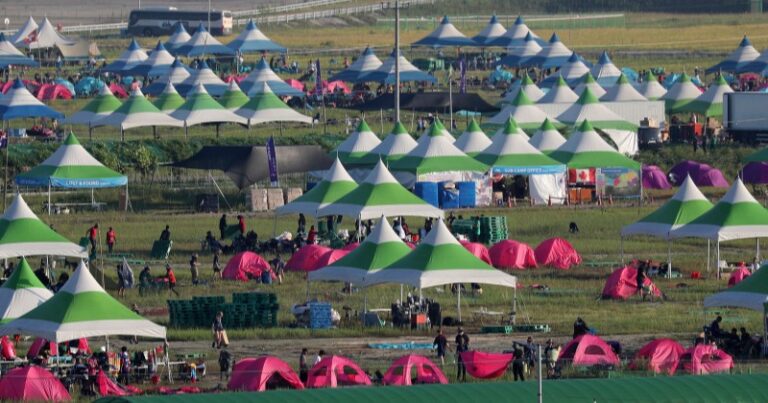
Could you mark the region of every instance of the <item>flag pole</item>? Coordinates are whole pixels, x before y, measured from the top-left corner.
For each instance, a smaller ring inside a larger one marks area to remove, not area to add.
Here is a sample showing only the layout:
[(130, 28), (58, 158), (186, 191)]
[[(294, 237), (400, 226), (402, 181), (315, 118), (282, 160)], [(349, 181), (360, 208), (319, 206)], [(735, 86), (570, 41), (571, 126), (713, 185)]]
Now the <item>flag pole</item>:
[(395, 122), (400, 122), (400, 70), (399, 61), (400, 53), (399, 49), (400, 43), (399, 33), (400, 27), (400, 5), (399, 0), (395, 0), (395, 75), (394, 101), (395, 113)]

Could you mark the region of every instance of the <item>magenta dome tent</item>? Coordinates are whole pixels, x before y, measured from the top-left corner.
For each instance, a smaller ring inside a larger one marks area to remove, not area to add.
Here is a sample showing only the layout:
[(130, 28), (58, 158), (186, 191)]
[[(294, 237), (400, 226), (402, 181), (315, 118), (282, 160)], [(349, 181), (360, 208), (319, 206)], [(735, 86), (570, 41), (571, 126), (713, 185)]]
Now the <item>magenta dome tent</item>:
[(670, 184), (664, 171), (660, 167), (653, 165), (644, 165), (642, 168), (642, 185), (644, 189), (671, 189), (672, 185)]
[(745, 165), (742, 171), (742, 178), (745, 183), (756, 184), (764, 184), (768, 183), (768, 162), (750, 162)]
[(701, 163), (694, 161), (686, 160), (675, 165), (670, 171), (668, 177), (675, 186), (678, 186), (682, 183), (686, 176), (690, 175), (695, 184), (700, 187), (715, 187), (726, 188), (730, 186), (720, 170), (714, 168), (707, 164)]

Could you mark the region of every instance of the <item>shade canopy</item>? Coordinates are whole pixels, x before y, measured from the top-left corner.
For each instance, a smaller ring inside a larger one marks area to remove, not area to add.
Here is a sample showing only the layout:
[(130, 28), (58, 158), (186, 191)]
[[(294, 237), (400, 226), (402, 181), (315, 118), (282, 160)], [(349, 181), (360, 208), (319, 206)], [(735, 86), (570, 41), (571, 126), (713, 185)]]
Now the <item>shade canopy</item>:
[(187, 31), (184, 26), (181, 22), (177, 22), (174, 26), (174, 31), (168, 39), (164, 44), (165, 48), (173, 54), (176, 54), (176, 50), (185, 44), (191, 39), (191, 35)]
[(357, 184), (348, 173), (338, 158), (326, 172), (322, 181), (301, 196), (276, 210), (276, 214), (281, 215), (296, 213), (301, 213), (313, 216), (317, 216), (317, 211), (322, 208), (336, 201), (356, 188)]
[(166, 87), (169, 82), (175, 85), (180, 83), (187, 79), (191, 74), (189, 68), (182, 63), (179, 59), (175, 59), (167, 71), (143, 90), (146, 94), (155, 96), (161, 93)]
[(735, 73), (760, 57), (760, 53), (754, 48), (751, 42), (745, 34), (738, 47), (733, 51), (722, 61), (706, 69), (706, 73), (712, 73), (720, 71)]
[(533, 37), (538, 41), (541, 46), (545, 45), (545, 42), (535, 35), (525, 23), (522, 16), (518, 16), (515, 21), (512, 27), (511, 27), (501, 36), (492, 42), (492, 46), (498, 46), (507, 48), (523, 41), (528, 33), (532, 33)]
[(330, 77), (328, 81), (334, 81), (338, 80), (355, 83), (365, 82), (364, 77), (370, 73), (378, 69), (382, 64), (381, 60), (377, 57), (372, 48), (366, 47), (358, 58), (345, 69)]
[(684, 107), (684, 109), (692, 112), (701, 114), (706, 117), (723, 117), (723, 103), (724, 95), (730, 93), (734, 92), (723, 76), (718, 76), (713, 84), (703, 93)]
[(530, 144), (526, 135), (519, 130), (514, 120), (510, 118), (503, 129), (493, 137), (492, 144), (487, 148), (476, 156), (477, 160), (491, 166), (493, 171), (499, 171), (504, 172), (505, 168), (518, 168), (525, 167), (541, 169), (548, 167), (555, 171), (564, 171), (563, 163), (557, 161), (547, 156)]
[(641, 101), (648, 101), (637, 89), (635, 89), (624, 74), (622, 73), (616, 81), (614, 85), (607, 89), (605, 93), (600, 97), (600, 101), (605, 102), (618, 102)]
[(117, 127), (123, 130), (141, 127), (158, 126), (183, 127), (183, 122), (164, 113), (149, 101), (145, 97), (139, 88), (133, 90), (130, 96), (119, 108), (109, 115), (94, 122), (92, 126), (108, 126)]
[(0, 33), (0, 68), (5, 68), (12, 65), (21, 66), (39, 66), (38, 62), (28, 57), (23, 53), (17, 49), (11, 41), (7, 39), (4, 33)]
[(512, 103), (521, 91), (532, 101), (536, 102), (546, 94), (535, 84), (526, 71), (521, 79), (516, 81), (512, 86), (505, 94), (501, 102), (504, 103)]
[(20, 186), (35, 186), (42, 187), (49, 186), (67, 188), (103, 188), (123, 186), (127, 184), (127, 177), (106, 167), (92, 156), (79, 142), (73, 133), (70, 133), (62, 145), (49, 157), (39, 165), (26, 172), (18, 174), (15, 179), (16, 184)]
[(47, 49), (62, 45), (73, 45), (74, 42), (60, 35), (58, 31), (47, 17), (46, 17), (37, 29), (32, 31), (22, 42), (16, 44), (19, 46), (23, 46), (31, 50), (38, 49)]
[(558, 68), (567, 62), (573, 53), (567, 46), (562, 43), (557, 33), (553, 33), (548, 42), (538, 54), (529, 61), (532, 64), (541, 66), (544, 69)]
[(198, 83), (196, 88), (188, 95), (186, 101), (180, 107), (170, 114), (173, 117), (184, 122), (185, 126), (190, 126), (209, 123), (230, 123), (247, 124), (247, 119), (230, 111), (217, 102), (206, 90), (202, 83)]
[(574, 103), (579, 99), (579, 95), (574, 92), (568, 85), (564, 78), (561, 76), (557, 76), (555, 83), (546, 94), (541, 97), (537, 102), (543, 104), (559, 103), (568, 104)]
[(466, 154), (470, 156), (474, 156), (486, 149), (491, 143), (491, 141), (488, 137), (482, 130), (475, 120), (471, 119), (466, 129), (455, 141), (453, 145)]
[(420, 70), (408, 61), (401, 53), (396, 56), (394, 50), (387, 59), (382, 64), (378, 69), (364, 76), (363, 80), (390, 84), (394, 84), (396, 80), (395, 77), (395, 63), (399, 65), (400, 82), (404, 82), (421, 81), (435, 83), (436, 79), (431, 75)]
[(37, 23), (32, 16), (29, 16), (23, 25), (10, 37), (10, 41), (16, 46), (20, 46), (24, 44), (24, 42), (30, 40), (29, 35), (36, 32), (39, 27)]
[(199, 84), (203, 85), (208, 93), (215, 96), (220, 96), (227, 90), (228, 86), (219, 76), (215, 74), (205, 61), (198, 62), (197, 68), (185, 79), (176, 85), (178, 92), (183, 96), (187, 96), (187, 94), (193, 91)]
[(249, 20), (245, 28), (237, 37), (226, 45), (234, 51), (238, 51), (242, 53), (259, 52), (282, 52), (286, 51), (286, 48), (269, 39), (256, 25), (253, 20)]
[(585, 88), (574, 105), (570, 106), (557, 117), (559, 121), (566, 124), (576, 126), (587, 120), (595, 127), (603, 130), (608, 129), (622, 130), (636, 132), (639, 126), (626, 120), (600, 103), (598, 99), (589, 88)]
[(507, 48), (507, 55), (502, 58), (499, 62), (501, 64), (512, 67), (531, 67), (537, 65), (537, 62), (535, 58), (543, 49), (531, 32), (528, 32), (522, 42), (514, 41)]
[(613, 86), (616, 82), (616, 81), (622, 74), (621, 70), (613, 63), (608, 54), (604, 49), (599, 58), (597, 64), (594, 65), (591, 70), (591, 74), (595, 79), (599, 85), (607, 87)]
[(167, 73), (171, 69), (175, 59), (173, 55), (166, 49), (162, 42), (158, 41), (155, 47), (145, 60), (136, 65), (130, 72), (131, 74), (149, 77), (156, 77)]
[(692, 82), (690, 76), (684, 73), (680, 78), (660, 99), (665, 101), (665, 106), (667, 114), (672, 114), (685, 111), (685, 107), (690, 103), (699, 97), (702, 93), (700, 89)]
[(127, 49), (120, 54), (117, 59), (100, 70), (104, 72), (123, 74), (128, 73), (148, 59), (148, 56), (145, 50), (141, 48), (141, 47), (135, 39), (132, 39)]
[(386, 138), (378, 145), (371, 150), (370, 153), (383, 160), (391, 162), (403, 157), (411, 151), (417, 146), (417, 143), (400, 122), (396, 122), (392, 130)]
[[(406, 110), (438, 113), (447, 113), (452, 109), (455, 111), (464, 111), (480, 113), (493, 112), (498, 111), (498, 108), (490, 104), (478, 94), (472, 93), (442, 92), (421, 92), (402, 94), (400, 96), (400, 106), (401, 110)], [(394, 109), (394, 103), (395, 99), (394, 94), (389, 93), (385, 93), (369, 101), (354, 106), (355, 109), (366, 111), (377, 111)]]
[(242, 91), (237, 83), (237, 81), (233, 79), (228, 84), (227, 89), (224, 93), (219, 99), (219, 103), (225, 108), (231, 111), (235, 111), (245, 105), (249, 100), (248, 96)]
[(293, 87), (281, 79), (270, 67), (266, 60), (263, 57), (254, 67), (250, 74), (244, 80), (239, 83), (243, 91), (250, 96), (253, 96), (253, 92), (259, 91), (261, 87), (261, 83), (267, 83), (274, 93), (281, 96), (304, 96), (304, 92)]
[(0, 97), (0, 120), (7, 121), (22, 118), (41, 118), (45, 117), (55, 119), (60, 119), (65, 118), (63, 114), (47, 106), (35, 97), (25, 86), (21, 79), (17, 78), (14, 81), (10, 90)]
[(53, 293), (44, 286), (33, 272), (25, 258), (22, 258), (9, 278), (0, 287), (0, 325), (4, 324), (27, 313), (52, 297)]
[(447, 16), (444, 16), (437, 28), (425, 37), (411, 44), (414, 47), (420, 46), (436, 48), (445, 47), (475, 46), (476, 42), (469, 38), (468, 38), (455, 27), (450, 21)]
[(195, 33), (187, 42), (180, 46), (174, 48), (174, 54), (181, 55), (188, 57), (194, 57), (206, 55), (234, 55), (235, 51), (224, 45), (220, 42), (208, 32), (202, 22), (201, 22)]
[(333, 152), (344, 164), (351, 165), (374, 165), (377, 159), (376, 155), (369, 153), (382, 142), (371, 129), (365, 120), (361, 120), (354, 132), (347, 137)]
[(583, 77), (590, 69), (579, 56), (576, 52), (573, 52), (565, 64), (562, 65), (558, 71), (544, 80), (540, 85), (542, 86), (549, 87), (553, 85), (558, 81), (558, 75), (570, 83), (575, 82)]
[(549, 119), (546, 119), (530, 139), (529, 143), (541, 151), (547, 153), (555, 150), (564, 144), (566, 140), (553, 124), (551, 123)]
[(484, 47), (489, 46), (495, 41), (506, 33), (506, 29), (498, 20), (497, 16), (494, 14), (490, 19), (487, 26), (475, 36), (471, 39), (477, 44), (475, 45)]
[(166, 84), (161, 94), (151, 103), (160, 110), (167, 113), (174, 111), (184, 104), (185, 100), (177, 91), (174, 84), (169, 81)]
[(558, 121), (548, 115), (541, 109), (528, 97), (524, 91), (519, 91), (511, 103), (505, 106), (499, 113), (488, 120), (488, 124), (493, 124), (500, 125), (505, 123), (509, 119), (514, 119), (520, 128), (531, 131), (538, 129), (545, 120), (549, 119), (552, 124), (563, 126)]
[(420, 175), (445, 172), (487, 172), (488, 166), (466, 155), (453, 144), (452, 137), (445, 136), (438, 124), (433, 124), (428, 135), (419, 139), (416, 146), (406, 155), (390, 164), (390, 168), (394, 171), (405, 171)]
[(248, 120), (247, 121), (248, 125), (275, 122), (295, 122), (308, 124), (312, 124), (313, 119), (292, 109), (277, 96), (272, 90), (271, 86), (266, 82), (259, 82), (256, 86), (249, 94), (252, 98), (234, 113)]
[(642, 81), (637, 87), (641, 95), (649, 100), (656, 100), (661, 98), (667, 93), (667, 89), (660, 83), (655, 75), (649, 70), (646, 73)]
[(564, 163), (570, 168), (581, 169), (603, 167), (623, 167), (638, 170), (640, 169), (640, 163), (628, 158), (609, 145), (594, 129), (589, 120), (584, 120), (577, 129), (561, 147), (551, 153), (550, 157)]
[(599, 85), (590, 71), (583, 76), (578, 84), (574, 89), (574, 93), (581, 95), (587, 87), (589, 88), (594, 95), (599, 98), (605, 95), (606, 91), (600, 84)]
[(103, 85), (99, 90), (99, 94), (95, 97), (80, 110), (64, 119), (62, 123), (69, 124), (74, 124), (91, 125), (91, 123), (110, 114), (123, 104), (117, 97), (115, 97), (107, 85)]
[(761, 268), (732, 287), (726, 290), (714, 294), (704, 299), (704, 307), (717, 307), (721, 306), (746, 308), (760, 312), (765, 312), (764, 304), (768, 303), (768, 269), (763, 265)]
[(153, 338), (165, 339), (167, 329), (143, 318), (112, 297), (99, 285), (83, 262), (81, 261), (79, 266), (57, 294), (36, 308), (16, 319), (0, 327), (0, 335), (21, 334), (36, 336), (58, 343), (76, 339), (116, 335), (127, 336), (143, 336)]

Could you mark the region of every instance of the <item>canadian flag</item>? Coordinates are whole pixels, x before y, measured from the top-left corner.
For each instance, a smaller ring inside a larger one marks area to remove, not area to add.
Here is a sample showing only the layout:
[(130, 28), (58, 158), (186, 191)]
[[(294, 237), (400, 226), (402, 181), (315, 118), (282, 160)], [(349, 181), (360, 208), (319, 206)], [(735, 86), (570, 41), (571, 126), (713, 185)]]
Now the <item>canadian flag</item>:
[(575, 183), (584, 184), (595, 184), (595, 168), (590, 168), (588, 169), (569, 169), (569, 174), (568, 176), (570, 184), (577, 184)]

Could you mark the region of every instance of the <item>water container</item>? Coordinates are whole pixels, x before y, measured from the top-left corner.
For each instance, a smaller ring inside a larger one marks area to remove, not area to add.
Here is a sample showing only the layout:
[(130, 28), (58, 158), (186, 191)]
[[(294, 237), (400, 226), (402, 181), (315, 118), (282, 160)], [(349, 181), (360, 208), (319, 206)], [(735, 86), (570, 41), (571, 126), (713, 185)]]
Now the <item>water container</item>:
[(469, 181), (467, 182), (458, 182), (456, 185), (459, 192), (459, 207), (464, 208), (472, 208), (476, 207), (476, 186), (474, 182)]
[(428, 203), (436, 207), (439, 207), (438, 191), (438, 187), (437, 183), (433, 182), (416, 182), (414, 190), (414, 194), (415, 194), (422, 199)]

